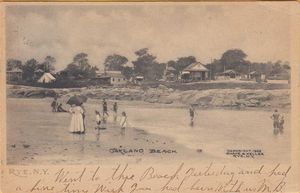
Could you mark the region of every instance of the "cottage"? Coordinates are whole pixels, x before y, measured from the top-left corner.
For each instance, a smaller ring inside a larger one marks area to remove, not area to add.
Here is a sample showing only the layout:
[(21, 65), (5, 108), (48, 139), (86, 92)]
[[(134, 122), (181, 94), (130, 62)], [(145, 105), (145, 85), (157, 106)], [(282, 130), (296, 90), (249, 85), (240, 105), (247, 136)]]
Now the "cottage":
[(104, 72), (98, 72), (96, 73), (96, 77), (93, 79), (102, 84), (120, 85), (125, 84), (127, 83), (127, 79), (125, 77), (121, 72), (122, 71), (108, 71)]
[(253, 71), (248, 74), (248, 79), (256, 79), (257, 76), (258, 78), (259, 74), (259, 73), (255, 71)]
[(165, 70), (164, 73), (164, 77), (163, 79), (167, 81), (174, 81), (176, 76), (175, 77), (176, 69), (171, 66), (169, 66), (167, 65)]
[(234, 79), (238, 76), (239, 76), (239, 73), (235, 71), (230, 69), (231, 70), (227, 70), (221, 73), (221, 75), (226, 76), (224, 77), (228, 77)]
[(144, 76), (140, 75), (136, 76), (135, 76), (133, 80), (134, 83), (140, 85), (141, 85), (144, 80)]
[(127, 83), (127, 79), (125, 77), (121, 72), (122, 71), (106, 71), (106, 75), (110, 77), (110, 84), (115, 85), (120, 85), (125, 84)]
[(255, 80), (257, 82), (266, 82), (267, 80), (266, 75), (258, 72), (257, 71), (253, 71), (248, 74), (248, 79)]
[(208, 80), (209, 78), (209, 74), (208, 76), (209, 71), (202, 63), (198, 62), (194, 63), (185, 68), (181, 73), (181, 79), (185, 81), (195, 81)]
[(18, 68), (13, 68), (15, 69), (9, 70), (7, 71), (6, 74), (7, 81), (18, 81), (22, 80), (22, 76), (23, 72), (22, 70)]

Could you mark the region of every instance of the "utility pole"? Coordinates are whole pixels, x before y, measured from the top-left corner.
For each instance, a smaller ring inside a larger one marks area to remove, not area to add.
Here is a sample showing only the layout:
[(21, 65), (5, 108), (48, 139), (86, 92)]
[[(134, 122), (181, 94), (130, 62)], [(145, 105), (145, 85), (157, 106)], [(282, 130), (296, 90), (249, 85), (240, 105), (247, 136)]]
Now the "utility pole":
[(211, 58), (210, 71), (210, 80), (211, 82), (212, 70), (212, 58)]
[(251, 63), (249, 61), (249, 65), (247, 78), (250, 79), (250, 78), (249, 75), (250, 77), (251, 67)]

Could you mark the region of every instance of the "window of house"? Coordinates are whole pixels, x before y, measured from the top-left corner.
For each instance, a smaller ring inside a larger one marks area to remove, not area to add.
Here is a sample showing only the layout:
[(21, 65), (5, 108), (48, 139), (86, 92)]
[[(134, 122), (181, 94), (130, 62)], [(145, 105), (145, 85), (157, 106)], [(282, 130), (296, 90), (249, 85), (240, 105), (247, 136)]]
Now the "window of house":
[(120, 82), (120, 79), (118, 79), (118, 82)]

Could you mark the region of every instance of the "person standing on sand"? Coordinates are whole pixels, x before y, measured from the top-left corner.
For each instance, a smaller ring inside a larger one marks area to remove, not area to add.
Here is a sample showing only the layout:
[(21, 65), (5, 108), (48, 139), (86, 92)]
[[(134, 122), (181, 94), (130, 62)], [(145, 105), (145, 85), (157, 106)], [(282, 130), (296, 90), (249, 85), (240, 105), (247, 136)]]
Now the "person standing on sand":
[(51, 102), (52, 112), (57, 112), (57, 105), (58, 107), (57, 97), (54, 97), (54, 99), (52, 103)]
[(117, 121), (117, 117), (118, 105), (116, 101), (113, 106), (113, 117), (115, 123)]
[(80, 105), (81, 109), (82, 107), (83, 113), (83, 115), (82, 113), (84, 127), (85, 129), (85, 123), (86, 111), (84, 106), (82, 102)]
[(127, 116), (125, 112), (122, 112), (120, 123), (121, 131), (121, 135), (125, 135), (125, 129), (127, 125)]
[(83, 116), (84, 112), (83, 108), (79, 105), (72, 105), (69, 111), (71, 114), (72, 115), (69, 130), (72, 134), (73, 133), (83, 134), (85, 132)]
[(274, 112), (271, 117), (271, 118), (273, 121), (273, 130), (274, 128), (273, 133), (275, 135), (277, 135), (279, 131), (279, 120), (280, 114), (279, 114), (277, 109), (276, 108)]
[(106, 114), (108, 117), (108, 110), (107, 103), (105, 99), (103, 99), (102, 108), (103, 112), (103, 116)]
[(189, 109), (190, 119), (190, 125), (193, 126), (194, 122), (195, 110), (193, 106), (194, 105), (190, 105)]

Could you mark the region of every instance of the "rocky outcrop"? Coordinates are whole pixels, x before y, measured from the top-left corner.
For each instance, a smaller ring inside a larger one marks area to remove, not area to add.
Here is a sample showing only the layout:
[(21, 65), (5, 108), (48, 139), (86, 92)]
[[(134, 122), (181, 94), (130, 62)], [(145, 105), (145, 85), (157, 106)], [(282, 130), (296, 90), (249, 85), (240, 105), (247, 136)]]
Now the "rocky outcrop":
[(189, 90), (183, 91), (171, 89), (162, 85), (155, 88), (142, 89), (138, 87), (126, 88), (87, 88), (65, 89), (49, 89), (19, 86), (8, 86), (7, 93), (8, 97), (29, 98), (36, 98), (53, 97), (57, 95), (64, 97), (68, 97), (78, 93), (94, 99), (102, 99), (104, 98), (116, 100), (132, 100), (143, 101), (151, 103), (155, 103), (170, 104), (174, 103), (187, 104), (194, 104), (203, 107), (246, 108), (246, 107), (267, 108), (290, 108), (290, 90), (286, 89), (274, 90), (264, 90), (242, 89), (221, 89), (199, 90)]

